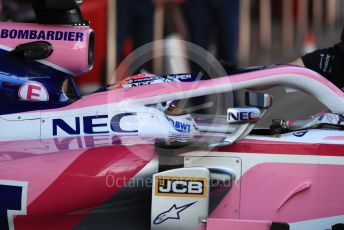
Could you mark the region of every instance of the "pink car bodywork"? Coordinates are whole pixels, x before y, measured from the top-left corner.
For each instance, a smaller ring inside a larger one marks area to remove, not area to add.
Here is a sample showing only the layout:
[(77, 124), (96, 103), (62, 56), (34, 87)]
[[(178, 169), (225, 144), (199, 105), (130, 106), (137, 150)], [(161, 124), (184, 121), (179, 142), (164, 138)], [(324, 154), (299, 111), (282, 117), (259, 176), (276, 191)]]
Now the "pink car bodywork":
[[(343, 196), (344, 188), (341, 184), (344, 173), (343, 157), (344, 153), (344, 149), (342, 145), (338, 144), (321, 144), (313, 143), (309, 144), (274, 142), (276, 143), (261, 141), (244, 141), (234, 146), (220, 149), (217, 151), (229, 153), (234, 152), (237, 156), (251, 154), (250, 158), (258, 158), (256, 164), (252, 164), (241, 177), (228, 195), (222, 201), (209, 217), (216, 219), (248, 220), (257, 222), (256, 229), (265, 229), (264, 227), (260, 228), (261, 223), (258, 221), (268, 221), (293, 223), (319, 219), (333, 217), (338, 217), (343, 216), (344, 210), (343, 204), (344, 200)], [(282, 158), (280, 160), (273, 160), (271, 156)], [(245, 164), (245, 158), (242, 158), (242, 164)], [(239, 196), (232, 194), (240, 194)], [(236, 199), (240, 196), (240, 200)], [(339, 218), (343, 221), (343, 217)]]
[[(89, 44), (93, 44), (93, 32), (89, 27), (75, 27), (66, 25), (54, 26), (36, 24), (18, 23), (8, 23), (0, 22), (0, 28), (3, 34), (0, 34), (1, 40), (0, 48), (9, 51), (15, 49), (20, 44), (41, 41), (49, 41), (53, 47), (54, 51), (51, 56), (41, 61), (44, 64), (71, 75), (74, 76), (82, 75), (86, 73), (92, 68), (93, 64), (90, 63), (89, 56), (89, 51), (90, 47)], [(58, 37), (53, 38), (57, 33), (60, 33)], [(31, 36), (30, 32), (36, 32)], [(41, 37), (38, 36), (42, 33)]]
[[(295, 141), (278, 138), (263, 138), (252, 136), (233, 145), (216, 149), (210, 152), (202, 150), (196, 153), (180, 151), (186, 156), (236, 158), (241, 160), (241, 172), (234, 185), (210, 215), (205, 226), (201, 226), (200, 229), (270, 229), (272, 222), (285, 222), (298, 227), (297, 223), (312, 221), (316, 224), (327, 218), (334, 218), (339, 223), (344, 222), (344, 188), (343, 184), (344, 172), (344, 134), (338, 133), (334, 136), (325, 134), (318, 140), (312, 140), (302, 137)], [(134, 177), (157, 156), (154, 146), (153, 137), (144, 139), (144, 144), (124, 145), (118, 137), (103, 137), (108, 141), (100, 142), (101, 137), (70, 137), (70, 138), (11, 141), (0, 141), (0, 180), (15, 181), (24, 181), (28, 183), (27, 214), (14, 217), (14, 229), (72, 229), (95, 208), (105, 203), (122, 189), (129, 180)], [(308, 91), (316, 95), (320, 87), (324, 93), (317, 99), (327, 104), (330, 109), (339, 112), (344, 112), (344, 93), (320, 76), (305, 69), (294, 67), (281, 67), (195, 83), (166, 83), (163, 88), (159, 84), (135, 88), (114, 90), (87, 96), (68, 106), (58, 109), (40, 111), (40, 114), (65, 111), (127, 101), (139, 102), (144, 104), (183, 98), (187, 93), (194, 92), (195, 97), (211, 92), (215, 93), (228, 90), (263, 85), (268, 81), (272, 84), (283, 84), (299, 78), (310, 83), (305, 88), (315, 86)], [(126, 177), (114, 186), (108, 186), (106, 182), (109, 177), (118, 179)], [(330, 100), (335, 95), (335, 100)]]

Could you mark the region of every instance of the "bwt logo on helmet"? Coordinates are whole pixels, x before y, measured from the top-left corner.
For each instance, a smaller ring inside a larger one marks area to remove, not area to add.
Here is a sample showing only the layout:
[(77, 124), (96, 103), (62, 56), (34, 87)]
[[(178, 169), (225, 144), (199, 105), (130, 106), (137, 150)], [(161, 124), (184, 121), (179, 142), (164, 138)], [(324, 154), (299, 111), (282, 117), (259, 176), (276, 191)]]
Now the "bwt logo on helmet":
[(191, 126), (192, 128), (191, 124), (187, 124), (187, 123), (181, 121), (173, 120), (172, 118), (168, 117), (167, 118), (171, 123), (175, 129), (176, 131), (184, 133), (190, 133), (191, 131)]
[(59, 31), (29, 30), (18, 30), (14, 29), (10, 30), (6, 29), (2, 29), (0, 33), (0, 38), (3, 39), (8, 39), (6, 38), (15, 39), (37, 40), (63, 41), (70, 41), (83, 42), (84, 40), (84, 34), (80, 32), (66, 31)]
[(206, 192), (207, 178), (201, 178), (183, 177), (161, 176), (156, 176), (155, 179), (155, 195), (157, 196), (190, 197), (205, 197), (207, 196)]

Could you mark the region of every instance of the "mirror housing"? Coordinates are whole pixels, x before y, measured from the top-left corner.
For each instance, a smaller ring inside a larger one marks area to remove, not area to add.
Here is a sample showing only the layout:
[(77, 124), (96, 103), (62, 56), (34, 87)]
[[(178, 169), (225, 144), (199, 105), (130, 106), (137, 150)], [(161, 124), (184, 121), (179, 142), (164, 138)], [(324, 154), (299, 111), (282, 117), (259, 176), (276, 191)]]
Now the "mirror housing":
[(253, 107), (243, 108), (229, 108), (227, 111), (227, 120), (228, 124), (238, 124), (238, 126), (232, 133), (227, 135), (221, 142), (209, 145), (209, 149), (231, 145), (241, 140), (251, 133), (254, 127), (265, 114), (270, 107), (272, 106), (272, 102), (273, 98), (270, 94), (254, 92), (246, 92), (246, 105)]
[(245, 97), (245, 101), (247, 106), (255, 107), (261, 109), (267, 109), (271, 107), (272, 106), (273, 98), (270, 94), (265, 93), (253, 92), (246, 92)]

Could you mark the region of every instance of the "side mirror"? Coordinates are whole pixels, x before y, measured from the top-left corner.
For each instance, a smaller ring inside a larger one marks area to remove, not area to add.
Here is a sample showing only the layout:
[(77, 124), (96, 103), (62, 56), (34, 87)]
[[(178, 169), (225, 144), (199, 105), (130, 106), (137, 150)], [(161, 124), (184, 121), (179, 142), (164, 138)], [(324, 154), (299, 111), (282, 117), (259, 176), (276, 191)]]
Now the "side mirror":
[(245, 97), (245, 101), (247, 106), (255, 107), (261, 109), (269, 109), (272, 105), (273, 98), (272, 97), (270, 94), (254, 92), (246, 92)]
[(255, 125), (265, 114), (272, 104), (272, 96), (268, 94), (253, 92), (246, 92), (246, 105), (255, 107), (241, 108), (232, 108), (228, 109), (227, 114), (227, 124), (238, 124), (237, 128), (233, 132), (229, 134), (224, 138), (222, 142), (217, 143), (209, 145), (209, 149), (231, 145), (241, 140), (247, 136), (251, 132)]

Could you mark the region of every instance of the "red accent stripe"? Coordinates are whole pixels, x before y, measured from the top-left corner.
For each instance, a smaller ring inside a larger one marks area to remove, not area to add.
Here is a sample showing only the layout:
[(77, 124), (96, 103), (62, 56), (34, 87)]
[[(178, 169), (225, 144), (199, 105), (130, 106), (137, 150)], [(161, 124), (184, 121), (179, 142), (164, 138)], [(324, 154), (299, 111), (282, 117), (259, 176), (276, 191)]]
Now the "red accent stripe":
[(299, 143), (277, 142), (271, 141), (249, 140), (244, 140), (234, 145), (218, 148), (213, 151), (226, 152), (253, 153), (272, 154), (277, 154), (300, 155), (309, 155), (332, 156), (344, 156), (344, 145), (326, 144), (311, 144)]

